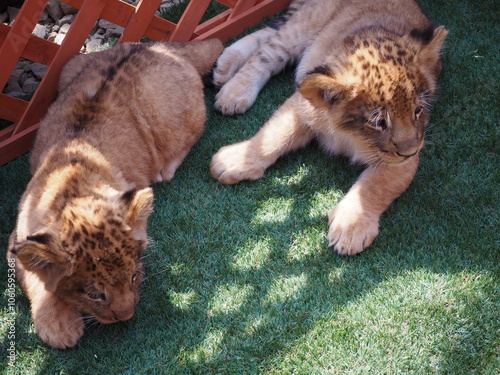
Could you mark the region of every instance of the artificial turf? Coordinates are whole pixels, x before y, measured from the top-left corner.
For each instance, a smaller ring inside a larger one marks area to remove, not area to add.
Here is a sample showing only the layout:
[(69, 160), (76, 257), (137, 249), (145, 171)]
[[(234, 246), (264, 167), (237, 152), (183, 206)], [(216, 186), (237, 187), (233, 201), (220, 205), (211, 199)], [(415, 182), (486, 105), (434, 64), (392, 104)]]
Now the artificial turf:
[[(210, 176), (208, 168), (211, 156), (222, 146), (251, 137), (294, 90), (293, 70), (289, 69), (271, 80), (247, 114), (228, 118), (212, 110), (216, 89), (206, 89), (208, 120), (205, 133), (170, 183), (155, 184), (155, 210), (149, 222), (150, 245), (146, 255), (147, 275), (134, 318), (126, 323), (90, 327), (76, 347), (65, 352), (45, 347), (34, 331), (27, 299), (16, 289), (16, 374), (485, 374), (500, 373), (500, 323), (499, 159), (500, 26), (496, 0), (421, 1), (432, 19), (450, 29), (443, 53), (444, 68), (418, 173), (409, 190), (398, 199), (382, 217), (380, 233), (373, 245), (357, 257), (340, 257), (327, 247), (327, 213), (351, 187), (363, 168), (350, 165), (345, 159), (328, 156), (313, 145), (280, 159), (261, 180), (224, 187)], [(28, 156), (24, 156), (0, 168), (0, 248), (5, 248), (16, 217), (16, 207), (29, 179)], [(0, 303), (0, 371), (8, 374), (9, 318), (7, 299), (7, 262), (0, 261), (0, 290), (4, 298)]]

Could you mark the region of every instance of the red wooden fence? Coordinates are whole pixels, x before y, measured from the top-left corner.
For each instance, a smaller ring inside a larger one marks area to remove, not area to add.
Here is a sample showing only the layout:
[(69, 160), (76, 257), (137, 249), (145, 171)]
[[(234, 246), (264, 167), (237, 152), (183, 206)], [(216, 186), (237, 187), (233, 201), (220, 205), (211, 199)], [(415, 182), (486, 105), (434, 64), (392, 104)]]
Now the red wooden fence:
[(79, 53), (99, 17), (125, 28), (119, 42), (138, 41), (144, 36), (154, 40), (183, 41), (218, 38), (224, 42), (259, 22), (263, 17), (276, 14), (287, 6), (290, 0), (216, 0), (228, 9), (205, 22), (199, 23), (212, 0), (191, 0), (177, 25), (154, 15), (162, 0), (141, 0), (136, 7), (119, 0), (61, 0), (79, 10), (61, 46), (31, 34), (49, 0), (26, 0), (12, 26), (8, 26), (0, 23), (0, 89), (4, 88), (20, 57), (46, 65), (48, 69), (30, 101), (27, 101), (0, 93), (0, 118), (14, 123), (0, 131), (0, 165), (3, 165), (30, 150), (38, 127), (38, 123), (55, 97), (58, 77), (63, 66), (71, 57)]

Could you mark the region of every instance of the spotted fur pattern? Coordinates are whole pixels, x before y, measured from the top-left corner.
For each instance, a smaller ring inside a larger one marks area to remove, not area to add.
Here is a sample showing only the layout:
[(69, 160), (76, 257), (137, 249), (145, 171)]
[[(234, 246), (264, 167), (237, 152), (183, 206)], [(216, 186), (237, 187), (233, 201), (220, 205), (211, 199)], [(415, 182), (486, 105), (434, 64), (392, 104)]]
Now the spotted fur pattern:
[(443, 27), (436, 27), (413, 0), (351, 0), (294, 0), (282, 20), (243, 38), (227, 48), (218, 60), (213, 82), (222, 87), (216, 97), (215, 107), (224, 114), (231, 115), (243, 113), (252, 105), (261, 89), (271, 76), (281, 71), (288, 64), (297, 62), (296, 75), (297, 90), (252, 139), (221, 148), (211, 161), (211, 174), (222, 183), (229, 184), (261, 178), (266, 169), (282, 155), (305, 145), (315, 138), (329, 153), (342, 154), (368, 167), (344, 198), (329, 214), (329, 244), (341, 254), (355, 255), (371, 244), (377, 235), (380, 216), (399, 195), (408, 188), (415, 175), (429, 117), (430, 104), (434, 98), (441, 69), (440, 51), (448, 31)]
[(209, 72), (223, 48), (218, 40), (184, 44), (164, 43), (142, 44), (125, 43), (103, 52), (75, 57), (66, 65), (61, 74), (58, 99), (49, 109), (40, 126), (30, 160), (33, 176), (20, 202), (17, 224), (10, 238), (7, 256), (16, 260), (16, 274), (30, 301), (35, 328), (42, 340), (52, 347), (65, 348), (74, 346), (83, 334), (85, 321), (108, 323), (127, 320), (132, 317), (139, 297), (139, 286), (144, 274), (142, 257), (147, 245), (147, 220), (152, 211), (153, 197), (151, 183), (171, 179), (181, 162), (202, 133), (206, 116), (201, 75)]

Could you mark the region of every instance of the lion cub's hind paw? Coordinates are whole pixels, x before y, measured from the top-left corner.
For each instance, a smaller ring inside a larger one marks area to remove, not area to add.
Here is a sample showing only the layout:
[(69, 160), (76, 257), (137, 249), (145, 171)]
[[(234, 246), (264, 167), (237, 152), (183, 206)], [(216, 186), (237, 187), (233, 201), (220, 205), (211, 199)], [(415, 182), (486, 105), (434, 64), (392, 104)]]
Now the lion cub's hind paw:
[(246, 61), (247, 57), (243, 55), (240, 51), (228, 47), (218, 59), (214, 70), (213, 77), (213, 82), (216, 87), (220, 87), (227, 83), (236, 73)]

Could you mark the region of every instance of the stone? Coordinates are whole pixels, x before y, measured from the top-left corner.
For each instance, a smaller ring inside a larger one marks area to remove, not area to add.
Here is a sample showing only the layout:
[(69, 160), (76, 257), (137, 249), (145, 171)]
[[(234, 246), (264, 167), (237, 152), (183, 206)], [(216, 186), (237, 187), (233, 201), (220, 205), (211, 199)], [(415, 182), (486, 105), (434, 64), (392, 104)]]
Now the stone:
[(98, 27), (104, 29), (115, 28), (118, 26), (106, 20), (102, 19), (101, 18), (98, 22)]
[(55, 36), (55, 37), (53, 41), (55, 43), (59, 45), (61, 45), (66, 35), (67, 34), (59, 33)]
[(15, 82), (11, 81), (13, 82), (8, 82), (7, 86), (5, 87), (4, 91), (6, 94), (10, 94), (16, 92), (20, 92), (22, 93), (23, 91), (19, 83)]
[(102, 42), (103, 40), (92, 37), (90, 41), (86, 44), (86, 52), (95, 52), (101, 50)]
[(24, 72), (24, 69), (19, 69), (16, 65), (16, 69), (13, 70), (9, 78), (9, 82), (19, 82)]
[(59, 30), (59, 34), (67, 34), (71, 26), (72, 25), (68, 23), (63, 25), (62, 25)]
[(66, 15), (73, 15), (77, 13), (78, 11), (78, 9), (64, 3), (60, 3), (60, 5), (62, 12)]
[(55, 41), (55, 39), (57, 36), (58, 35), (56, 31), (55, 33), (54, 31), (50, 33), (47, 39), (48, 41), (53, 42)]
[(7, 7), (7, 12), (9, 17), (10, 25), (12, 25), (16, 18), (20, 10), (19, 8), (12, 7), (8, 6), (10, 7)]
[(23, 71), (27, 71), (31, 69), (29, 67), (31, 63), (32, 62), (22, 59), (20, 59), (16, 65), (15, 69), (22, 69)]
[(70, 14), (71, 15), (66, 15), (61, 18), (61, 19), (56, 22), (56, 26), (57, 25), (62, 27), (63, 25), (70, 24), (73, 22), (74, 18), (74, 16)]
[(31, 70), (35, 76), (37, 78), (40, 80), (42, 79), (44, 75), (48, 68), (48, 67), (42, 64), (38, 63), (34, 63), (30, 66), (31, 68)]
[(31, 93), (35, 92), (39, 84), (39, 82), (34, 78), (28, 78), (25, 82), (22, 88), (25, 93)]
[(64, 15), (59, 2), (56, 0), (49, 0), (49, 1), (46, 7), (46, 10), (52, 19), (56, 22), (61, 19)]
[(3, 13), (0, 13), (0, 23), (4, 23), (8, 20), (9, 16), (8, 12), (7, 11)]
[(19, 83), (22, 87), (23, 86), (27, 79), (33, 76), (33, 74), (32, 73), (24, 72), (21, 77), (19, 81)]
[(124, 29), (123, 27), (117, 26), (114, 28), (110, 28), (106, 30), (105, 34), (105, 38), (118, 37), (123, 33)]
[(47, 35), (47, 27), (40, 24), (36, 24), (32, 34), (40, 38), (45, 39)]
[(43, 23), (49, 19), (49, 16), (47, 11), (45, 9), (42, 13), (42, 14), (39, 21), (41, 23)]

